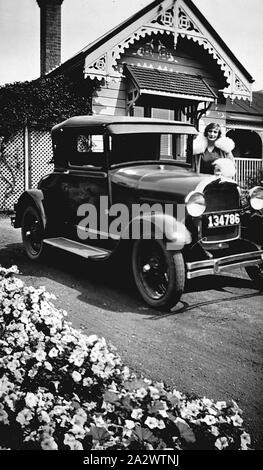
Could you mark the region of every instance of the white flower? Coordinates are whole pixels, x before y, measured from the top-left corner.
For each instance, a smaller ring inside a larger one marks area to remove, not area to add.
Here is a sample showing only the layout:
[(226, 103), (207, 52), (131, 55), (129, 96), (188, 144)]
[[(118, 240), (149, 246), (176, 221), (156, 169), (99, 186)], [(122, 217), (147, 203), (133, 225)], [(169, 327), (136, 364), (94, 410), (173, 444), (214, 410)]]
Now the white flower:
[(146, 425), (151, 429), (157, 428), (159, 427), (159, 423), (157, 419), (153, 417), (147, 417), (147, 419), (145, 421), (145, 425)]
[(134, 409), (132, 412), (131, 417), (136, 420), (139, 420), (143, 415), (143, 410), (140, 408), (136, 408), (138, 409)]
[(241, 443), (241, 449), (243, 450), (247, 450), (247, 445), (248, 447), (251, 443), (251, 438), (249, 434), (245, 432), (244, 431), (240, 437)]
[(144, 398), (147, 394), (148, 393), (145, 389), (145, 388), (142, 387), (140, 388), (136, 391), (136, 397), (140, 398)]
[(88, 387), (92, 385), (93, 384), (93, 380), (89, 377), (85, 377), (83, 380), (83, 386)]
[(177, 398), (179, 399), (177, 400), (182, 400), (183, 398), (183, 394), (177, 390), (174, 389), (173, 391), (173, 395)]
[(82, 379), (82, 377), (80, 373), (76, 371), (73, 371), (72, 376), (73, 380), (76, 382), (80, 382)]
[(24, 408), (23, 410), (19, 412), (16, 418), (16, 421), (20, 423), (22, 427), (26, 426), (31, 420), (33, 418), (33, 414), (31, 412), (28, 408)]
[(39, 414), (39, 421), (43, 422), (48, 424), (51, 421), (49, 415), (45, 410), (41, 410)]
[(103, 376), (103, 372), (104, 368), (102, 364), (93, 364), (91, 368), (94, 374), (102, 377)]
[(217, 401), (219, 402), (215, 403), (215, 407), (219, 410), (221, 411), (223, 409), (227, 407), (225, 406), (227, 406), (225, 401)]
[(219, 435), (219, 431), (217, 427), (215, 426), (211, 426), (211, 432), (214, 436), (218, 436)]
[(226, 437), (221, 437), (217, 439), (215, 443), (215, 448), (216, 446), (219, 450), (223, 450), (223, 449), (228, 447), (228, 441)]
[(88, 411), (90, 411), (96, 408), (97, 404), (96, 406), (96, 402), (89, 402), (91, 403), (87, 403), (86, 402), (85, 407)]
[(71, 421), (73, 425), (82, 426), (84, 425), (87, 420), (87, 416), (86, 412), (82, 409), (79, 409), (75, 415), (73, 416), (72, 421)]
[(211, 400), (205, 397), (204, 397), (202, 401), (205, 406), (208, 407), (212, 407), (213, 403)]
[(76, 350), (74, 351), (73, 351), (69, 358), (69, 362), (71, 363), (73, 362), (75, 366), (79, 367), (82, 366), (83, 362), (84, 362), (85, 356), (83, 352), (84, 351)]
[(135, 426), (135, 422), (131, 420), (125, 420), (125, 424), (126, 428), (130, 430), (134, 428)]
[(160, 398), (160, 392), (156, 387), (150, 386), (149, 385), (150, 394), (153, 399), (157, 399)]
[(81, 425), (73, 424), (72, 429), (71, 427), (70, 432), (74, 434), (75, 438), (79, 438), (83, 439), (85, 436), (85, 431), (83, 427)]
[(37, 403), (38, 403), (38, 399), (36, 395), (34, 393), (28, 392), (26, 395), (25, 400), (25, 404), (26, 402), (27, 407), (32, 408), (36, 407)]
[(130, 371), (128, 367), (126, 366), (125, 366), (122, 371), (123, 372), (123, 376), (124, 380), (128, 380), (130, 376)]
[(98, 336), (96, 335), (91, 335), (87, 337), (87, 344), (89, 345), (93, 345), (97, 340), (98, 342)]
[(195, 402), (190, 402), (185, 405), (182, 406), (181, 410), (181, 414), (182, 418), (189, 419), (196, 418), (198, 415), (200, 411), (200, 406), (198, 402), (194, 401)]
[(44, 450), (58, 450), (58, 446), (55, 441), (53, 437), (49, 436), (48, 437), (44, 437), (44, 438), (41, 442), (41, 448)]
[(206, 423), (209, 426), (216, 424), (217, 421), (213, 415), (206, 415), (205, 418), (204, 417), (201, 421)]
[(93, 416), (93, 420), (96, 426), (99, 427), (105, 427), (105, 422), (102, 417), (103, 416)]
[(214, 408), (210, 407), (208, 407), (207, 410), (210, 415), (215, 415), (215, 417), (218, 413)]
[(234, 426), (241, 426), (243, 422), (243, 420), (239, 415), (235, 414), (235, 415), (231, 417), (231, 419), (233, 423)]
[(45, 362), (44, 364), (46, 369), (50, 371), (54, 370), (53, 369), (52, 364), (51, 366), (50, 362), (46, 361)]
[(48, 357), (54, 358), (52, 357), (57, 357), (59, 352), (58, 349), (57, 350), (54, 346), (53, 349), (52, 347), (48, 354), (50, 356)]
[(34, 355), (33, 355), (36, 359), (39, 362), (43, 362), (46, 358), (46, 352), (42, 349), (38, 349)]
[(8, 414), (7, 413), (4, 409), (2, 405), (1, 404), (0, 411), (0, 423), (3, 424), (9, 424)]

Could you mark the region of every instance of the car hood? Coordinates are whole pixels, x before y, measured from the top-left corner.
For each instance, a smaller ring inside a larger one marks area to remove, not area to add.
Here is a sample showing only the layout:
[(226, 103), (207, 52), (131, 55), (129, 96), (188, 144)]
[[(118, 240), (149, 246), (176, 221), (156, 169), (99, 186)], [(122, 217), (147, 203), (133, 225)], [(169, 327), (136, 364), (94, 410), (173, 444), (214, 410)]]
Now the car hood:
[(136, 189), (142, 191), (151, 191), (169, 194), (175, 194), (183, 198), (190, 192), (196, 189), (199, 184), (205, 180), (210, 181), (211, 179), (211, 175), (198, 175), (190, 169), (186, 169), (175, 165), (167, 165), (158, 164), (154, 165), (133, 166), (117, 169), (112, 171), (111, 179), (113, 183), (130, 188)]

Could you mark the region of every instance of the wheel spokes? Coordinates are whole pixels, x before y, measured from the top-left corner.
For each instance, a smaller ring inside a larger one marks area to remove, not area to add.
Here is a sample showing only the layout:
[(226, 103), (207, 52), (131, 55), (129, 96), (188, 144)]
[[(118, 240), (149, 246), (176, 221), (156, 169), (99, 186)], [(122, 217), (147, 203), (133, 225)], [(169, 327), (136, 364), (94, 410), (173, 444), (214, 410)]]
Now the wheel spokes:
[(147, 251), (143, 250), (139, 257), (140, 261), (140, 265), (141, 277), (144, 285), (148, 293), (152, 297), (157, 298), (161, 298), (166, 294), (168, 286), (169, 280), (168, 269), (163, 252), (153, 243), (149, 246)]
[(41, 243), (42, 239), (41, 234), (41, 227), (38, 219), (34, 217), (31, 215), (32, 216), (28, 216), (28, 220), (26, 221), (25, 228), (25, 236), (26, 240), (31, 247), (34, 251), (39, 251), (41, 247)]

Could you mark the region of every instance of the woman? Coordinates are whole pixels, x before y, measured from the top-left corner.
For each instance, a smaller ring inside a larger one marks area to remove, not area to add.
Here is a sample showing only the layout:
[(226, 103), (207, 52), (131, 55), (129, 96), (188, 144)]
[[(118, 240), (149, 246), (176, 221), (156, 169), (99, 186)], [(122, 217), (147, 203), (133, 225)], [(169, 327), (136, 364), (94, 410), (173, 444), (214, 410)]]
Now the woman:
[[(229, 175), (229, 168), (231, 165), (226, 165), (228, 168), (228, 177), (233, 177), (235, 173), (235, 169), (234, 158), (232, 154), (235, 145), (233, 140), (227, 137), (223, 137), (219, 124), (211, 123), (205, 127), (203, 136), (201, 133), (194, 141), (193, 144), (193, 152), (196, 171), (199, 172), (209, 174), (214, 174), (215, 166), (215, 161), (219, 159), (226, 158), (230, 159), (232, 161), (232, 171), (230, 171), (231, 175)], [(223, 165), (221, 165), (221, 174), (224, 173)]]

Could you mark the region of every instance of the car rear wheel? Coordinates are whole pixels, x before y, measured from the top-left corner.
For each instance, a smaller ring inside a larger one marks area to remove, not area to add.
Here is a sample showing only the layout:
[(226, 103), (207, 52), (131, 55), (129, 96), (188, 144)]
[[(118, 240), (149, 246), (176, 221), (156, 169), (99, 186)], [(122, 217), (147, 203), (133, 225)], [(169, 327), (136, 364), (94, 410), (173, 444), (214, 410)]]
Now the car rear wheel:
[(132, 251), (132, 269), (135, 282), (140, 294), (147, 304), (155, 308), (168, 310), (178, 303), (184, 290), (185, 282), (185, 266), (182, 254), (179, 252), (167, 251), (164, 241), (156, 239), (150, 240), (135, 240)]
[(23, 244), (25, 251), (27, 255), (31, 260), (38, 260), (43, 253), (43, 240), (44, 230), (42, 220), (38, 211), (34, 206), (28, 205), (24, 210), (22, 217), (22, 221), (21, 228)]
[(257, 284), (260, 289), (262, 289), (263, 287), (263, 264), (259, 264), (261, 265), (251, 266), (249, 266), (245, 268), (247, 273), (252, 280)]

